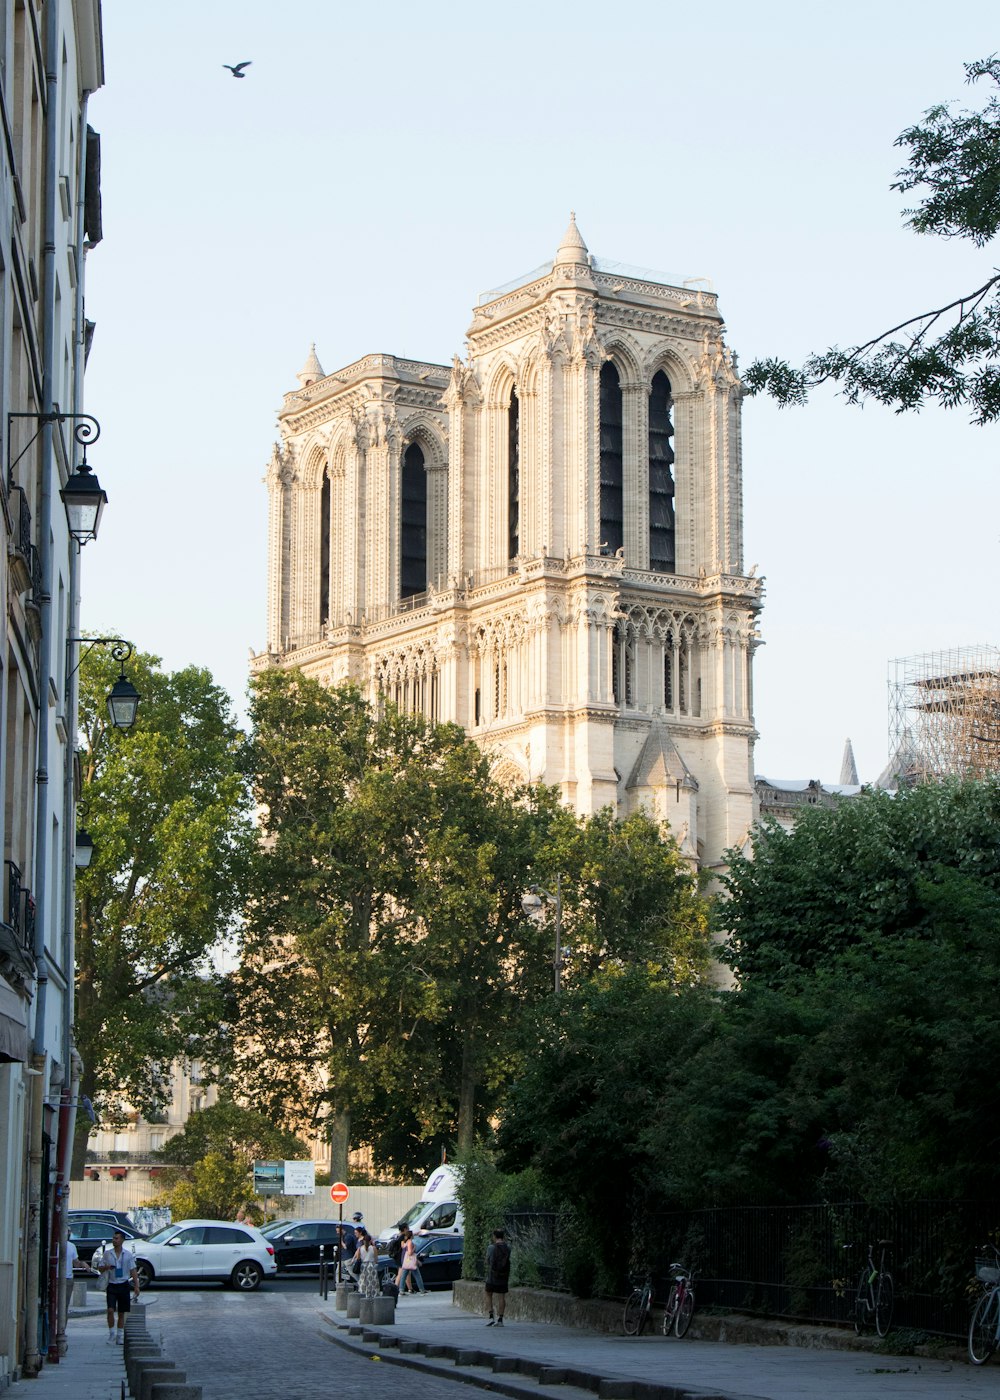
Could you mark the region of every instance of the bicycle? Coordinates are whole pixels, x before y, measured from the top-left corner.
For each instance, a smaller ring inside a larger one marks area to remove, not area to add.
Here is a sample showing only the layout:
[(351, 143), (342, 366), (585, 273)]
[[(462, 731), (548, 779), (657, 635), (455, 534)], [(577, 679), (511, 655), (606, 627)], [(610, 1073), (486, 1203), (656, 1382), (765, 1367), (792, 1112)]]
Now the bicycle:
[(652, 1276), (647, 1275), (643, 1284), (634, 1286), (625, 1304), (623, 1316), (623, 1329), (625, 1334), (630, 1336), (641, 1335), (647, 1321), (653, 1300)]
[(663, 1316), (662, 1331), (664, 1336), (669, 1336), (672, 1329), (678, 1338), (683, 1338), (688, 1331), (695, 1306), (695, 1295), (691, 1271), (681, 1264), (674, 1263), (669, 1266), (669, 1273), (673, 1276), (674, 1280), (669, 1292)]
[[(983, 1365), (1000, 1345), (1000, 1252), (995, 1245), (985, 1245), (980, 1247), (983, 1252), (975, 1261), (977, 1278), (984, 1286), (984, 1291), (978, 1300), (970, 1321), (968, 1337), (968, 1354), (972, 1365)], [(994, 1257), (991, 1261), (985, 1254), (985, 1250), (991, 1250)]]
[[(854, 1325), (856, 1333), (860, 1335), (868, 1324), (873, 1322), (878, 1337), (886, 1337), (890, 1327), (894, 1302), (894, 1288), (892, 1276), (885, 1268), (886, 1251), (893, 1243), (889, 1240), (879, 1240), (876, 1247), (869, 1243), (867, 1264), (860, 1274), (856, 1292), (854, 1308)], [(877, 1246), (881, 1250), (877, 1266), (874, 1261), (874, 1250)], [(851, 1249), (854, 1245), (847, 1245), (845, 1249)]]

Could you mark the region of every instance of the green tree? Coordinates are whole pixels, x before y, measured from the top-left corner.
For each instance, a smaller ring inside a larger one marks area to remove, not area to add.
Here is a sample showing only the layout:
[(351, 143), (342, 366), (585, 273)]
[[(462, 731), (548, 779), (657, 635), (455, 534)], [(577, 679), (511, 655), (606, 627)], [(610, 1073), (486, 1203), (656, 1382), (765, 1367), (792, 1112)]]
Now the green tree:
[[(175, 1218), (232, 1219), (241, 1208), (250, 1207), (250, 1214), (262, 1220), (264, 1200), (254, 1200), (252, 1178), (255, 1160), (309, 1160), (309, 1149), (295, 1135), (274, 1125), (263, 1113), (239, 1105), (230, 1100), (223, 1100), (191, 1115), (181, 1133), (174, 1135), (158, 1155), (165, 1162), (173, 1165), (167, 1172), (163, 1201), (170, 1206)], [(269, 1206), (286, 1198), (266, 1198)]]
[[(844, 349), (834, 347), (809, 357), (800, 369), (774, 357), (754, 362), (743, 376), (750, 393), (766, 391), (783, 404), (803, 403), (810, 389), (828, 381), (838, 383), (850, 404), (869, 397), (903, 412), (935, 400), (946, 407), (969, 405), (974, 423), (984, 424), (1000, 418), (1000, 272), (994, 269), (981, 285), (947, 304), (916, 315), (858, 345)], [(1000, 230), (1000, 99), (994, 91), (981, 111), (952, 112), (946, 104), (938, 104), (926, 111), (923, 121), (903, 131), (895, 144), (909, 150), (908, 162), (898, 173), (892, 188), (904, 193), (923, 191), (923, 200), (906, 214), (906, 223), (914, 232), (970, 240), (978, 249), (986, 246)], [(1000, 58), (995, 56), (965, 65), (966, 81), (1000, 83)]]
[(489, 1108), (476, 1093), (489, 1084), (501, 1037), (538, 938), (518, 906), (530, 857), (532, 810), (504, 795), (490, 779), (487, 761), (455, 726), (434, 726), (391, 709), (376, 714), (352, 687), (326, 688), (296, 672), (272, 671), (257, 680), (252, 701), (252, 768), (263, 833), (245, 928), (240, 988), (244, 1044), (241, 1072), (247, 1095), (290, 1121), (322, 1123), (331, 1136), (331, 1172), (343, 1175), (352, 1138), (391, 1146), (393, 1155), (447, 1132), (470, 1139), (476, 1118)]
[(948, 870), (967, 875), (985, 897), (1000, 888), (1000, 782), (932, 783), (892, 795), (872, 791), (828, 809), (809, 809), (789, 833), (773, 823), (756, 829), (750, 853), (730, 852), (730, 868), (723, 882), (730, 898), (716, 907), (718, 925), (731, 934), (725, 955), (742, 981), (762, 980), (777, 986), (873, 938), (881, 941), (933, 935), (941, 913), (933, 892)]
[[(610, 808), (579, 819), (562, 807), (549, 815), (536, 865), (550, 896), (558, 879), (562, 905), (563, 981), (567, 988), (587, 982), (612, 962), (621, 967), (640, 965), (657, 981), (683, 987), (705, 976), (710, 964), (711, 945), (708, 934), (708, 903), (699, 891), (698, 882), (671, 836), (643, 812), (618, 820)], [(546, 921), (551, 933), (552, 900), (548, 900)]]
[[(229, 930), (238, 905), (250, 833), (248, 793), (240, 769), (241, 734), (232, 721), (228, 698), (204, 670), (192, 667), (171, 674), (160, 670), (158, 658), (137, 652), (129, 661), (129, 674), (142, 696), (136, 728), (125, 734), (110, 727), (105, 702), (118, 667), (101, 648), (86, 653), (80, 669), (81, 824), (93, 835), (95, 852), (90, 868), (78, 872), (76, 1041), (85, 1064), (81, 1088), (101, 1114), (113, 1119), (128, 1104), (152, 1117), (164, 1108), (171, 1062), (180, 1057), (199, 1057), (207, 1068), (220, 1058), (224, 1002), (219, 979), (212, 975), (209, 954)], [(84, 1120), (76, 1144), (76, 1168), (81, 1168), (89, 1127)]]

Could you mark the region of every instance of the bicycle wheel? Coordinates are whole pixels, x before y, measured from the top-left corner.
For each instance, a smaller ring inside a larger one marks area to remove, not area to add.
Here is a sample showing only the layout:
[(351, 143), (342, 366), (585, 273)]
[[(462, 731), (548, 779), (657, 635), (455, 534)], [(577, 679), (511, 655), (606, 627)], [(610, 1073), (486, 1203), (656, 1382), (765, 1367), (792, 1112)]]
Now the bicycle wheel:
[(882, 1338), (888, 1334), (891, 1324), (894, 1302), (894, 1290), (892, 1276), (885, 1271), (880, 1276), (877, 1286), (875, 1309), (875, 1324), (877, 1335)]
[(677, 1313), (678, 1303), (678, 1293), (676, 1285), (672, 1285), (669, 1292), (663, 1315), (662, 1330), (664, 1336), (669, 1336), (674, 1325)]
[(643, 1302), (646, 1291), (638, 1287), (633, 1290), (625, 1304), (623, 1319), (623, 1330), (626, 1335), (636, 1335), (645, 1319), (645, 1311)]
[(652, 1301), (652, 1289), (648, 1286), (642, 1290), (642, 1294), (640, 1308), (640, 1312), (637, 1335), (641, 1335), (648, 1319)]
[(997, 1345), (998, 1303), (1000, 1303), (1000, 1295), (995, 1288), (984, 1294), (979, 1300), (970, 1322), (968, 1338), (968, 1352), (970, 1361), (975, 1365), (983, 1365), (993, 1353)]
[(868, 1270), (863, 1270), (858, 1280), (854, 1308), (854, 1327), (856, 1332), (859, 1336), (864, 1330), (868, 1320), (870, 1310), (869, 1295)]
[(675, 1329), (677, 1338), (683, 1338), (687, 1332), (691, 1322), (695, 1304), (693, 1291), (688, 1288), (680, 1302), (676, 1318)]

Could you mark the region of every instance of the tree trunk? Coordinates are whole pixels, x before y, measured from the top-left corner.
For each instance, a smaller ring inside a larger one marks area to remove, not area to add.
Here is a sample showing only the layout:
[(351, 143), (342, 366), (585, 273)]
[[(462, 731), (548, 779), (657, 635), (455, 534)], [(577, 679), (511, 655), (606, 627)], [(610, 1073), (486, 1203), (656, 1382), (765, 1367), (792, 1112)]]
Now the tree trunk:
[(474, 1040), (475, 1033), (473, 1029), (467, 1026), (463, 1038), (461, 1076), (459, 1092), (457, 1139), (457, 1147), (460, 1154), (470, 1151), (474, 1142), (474, 1127), (476, 1084), (476, 1060)]
[(348, 1154), (350, 1146), (351, 1114), (350, 1109), (335, 1109), (331, 1115), (330, 1150), (330, 1172), (331, 1182), (348, 1180)]

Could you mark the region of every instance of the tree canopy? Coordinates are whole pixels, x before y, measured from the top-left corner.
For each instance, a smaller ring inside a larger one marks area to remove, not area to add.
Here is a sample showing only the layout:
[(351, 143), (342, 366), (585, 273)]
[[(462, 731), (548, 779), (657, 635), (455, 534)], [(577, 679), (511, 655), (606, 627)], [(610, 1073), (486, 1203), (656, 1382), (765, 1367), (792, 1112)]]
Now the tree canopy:
[[(163, 1110), (173, 1059), (198, 1056), (208, 1068), (219, 1060), (223, 1005), (218, 979), (212, 975), (209, 954), (229, 930), (239, 904), (250, 831), (248, 796), (240, 765), (242, 735), (233, 722), (228, 698), (206, 671), (192, 667), (173, 673), (161, 671), (157, 657), (135, 652), (128, 664), (142, 698), (136, 727), (126, 734), (110, 727), (105, 703), (118, 667), (102, 649), (86, 653), (80, 668), (80, 737), (82, 772), (79, 819), (95, 840), (92, 864), (78, 873), (76, 1041), (84, 1062), (82, 1090), (106, 1118), (121, 1114), (126, 1104), (154, 1118)], [(85, 1132), (76, 1146), (85, 1149)]]
[(578, 821), (547, 788), (504, 788), (491, 773), (490, 760), (456, 728), (370, 707), (352, 687), (327, 688), (297, 672), (274, 671), (257, 679), (252, 706), (254, 736), (249, 751), (262, 832), (244, 933), (240, 986), (242, 1093), (288, 1120), (331, 1134), (331, 1171), (342, 1174), (352, 1142), (370, 1143), (379, 1164), (410, 1170), (432, 1159), (445, 1144), (468, 1151), (477, 1133), (486, 1133), (506, 1086), (521, 1070), (524, 1016), (552, 994), (554, 945), (551, 905), (530, 919), (521, 904), (531, 885), (562, 890), (566, 986), (585, 981), (606, 966), (640, 964), (677, 985), (700, 975), (708, 960), (707, 917), (694, 880), (671, 840), (643, 815), (617, 824), (609, 812)]
[[(850, 404), (870, 398), (904, 412), (934, 400), (945, 407), (968, 406), (974, 423), (983, 424), (1000, 418), (1000, 271), (993, 267), (981, 283), (942, 306), (923, 311), (857, 345), (844, 349), (836, 346), (808, 357), (800, 369), (777, 357), (755, 361), (742, 376), (750, 393), (767, 392), (781, 404), (803, 404), (810, 390), (826, 382), (838, 383)], [(901, 193), (920, 192), (923, 200), (905, 212), (906, 225), (917, 233), (970, 240), (978, 249), (986, 246), (1000, 230), (1000, 99), (994, 90), (981, 110), (952, 111), (948, 104), (937, 104), (924, 113), (923, 121), (904, 130), (895, 144), (908, 150), (908, 158), (891, 187)], [(966, 82), (988, 81), (1000, 86), (1000, 57), (994, 56), (965, 65)]]

